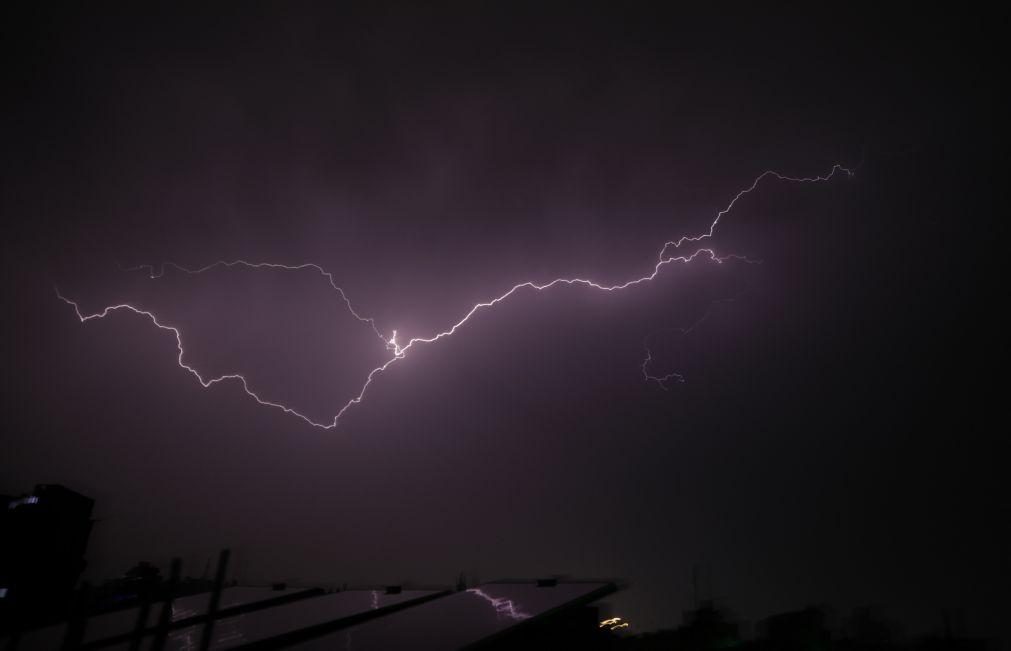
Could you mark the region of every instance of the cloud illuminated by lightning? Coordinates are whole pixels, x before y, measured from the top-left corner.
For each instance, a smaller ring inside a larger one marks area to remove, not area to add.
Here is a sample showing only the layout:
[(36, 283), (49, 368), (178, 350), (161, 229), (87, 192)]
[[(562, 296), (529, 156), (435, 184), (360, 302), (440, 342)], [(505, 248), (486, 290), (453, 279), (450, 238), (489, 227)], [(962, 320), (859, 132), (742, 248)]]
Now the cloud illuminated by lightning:
[[(665, 242), (650, 273), (608, 286), (586, 278), (556, 278), (544, 283), (529, 281), (518, 283), (501, 295), (475, 304), (458, 320), (446, 329), (427, 337), (415, 337), (401, 344), (394, 329), (389, 337), (379, 329), (374, 320), (359, 314), (344, 291), (335, 281), (331, 273), (316, 264), (308, 263), (293, 265), (265, 262), (250, 262), (243, 260), (219, 261), (197, 269), (189, 269), (173, 263), (135, 267), (134, 270), (146, 270), (152, 279), (161, 278), (169, 268), (191, 275), (203, 274), (214, 269), (238, 267), (287, 271), (313, 271), (324, 277), (339, 296), (351, 315), (371, 328), (390, 357), (367, 374), (357, 394), (342, 405), (330, 421), (318, 421), (291, 407), (262, 397), (251, 388), (246, 377), (238, 372), (207, 378), (186, 361), (182, 335), (179, 329), (163, 322), (152, 312), (126, 303), (111, 305), (95, 313), (83, 313), (79, 303), (56, 290), (58, 298), (71, 306), (82, 323), (106, 317), (115, 312), (128, 312), (147, 318), (155, 327), (172, 333), (176, 341), (178, 365), (196, 378), (204, 388), (226, 381), (234, 381), (240, 384), (247, 395), (263, 406), (275, 408), (300, 419), (311, 426), (327, 430), (336, 428), (346, 410), (362, 402), (373, 380), (395, 363), (404, 359), (413, 348), (435, 343), (453, 335), (477, 313), (494, 307), (520, 292), (527, 290), (541, 292), (560, 286), (581, 286), (598, 291), (615, 292), (651, 282), (670, 264), (689, 264), (698, 259), (721, 264), (729, 260), (753, 262), (743, 256), (730, 254), (718, 255), (714, 248), (699, 246), (689, 253), (676, 254), (685, 245), (695, 245), (712, 238), (722, 218), (729, 213), (742, 198), (757, 189), (763, 180), (770, 179), (794, 183), (818, 183), (828, 181), (839, 175), (853, 176), (853, 170), (836, 163), (825, 175), (808, 177), (790, 177), (771, 170), (763, 172), (747, 187), (739, 191), (725, 208), (719, 211), (703, 233), (693, 236), (685, 236)], [(646, 371), (653, 358), (647, 346), (647, 355), (642, 367), (644, 378), (665, 387), (667, 382), (684, 378), (676, 373), (653, 377)]]

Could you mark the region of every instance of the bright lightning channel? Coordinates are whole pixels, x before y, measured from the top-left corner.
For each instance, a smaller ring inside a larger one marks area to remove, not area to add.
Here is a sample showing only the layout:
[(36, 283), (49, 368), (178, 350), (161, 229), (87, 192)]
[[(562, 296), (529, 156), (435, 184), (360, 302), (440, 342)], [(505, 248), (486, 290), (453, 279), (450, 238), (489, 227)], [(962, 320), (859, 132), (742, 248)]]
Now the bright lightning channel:
[[(676, 263), (688, 264), (699, 258), (721, 264), (729, 260), (754, 262), (741, 255), (719, 255), (711, 247), (699, 247), (689, 254), (674, 255), (685, 244), (697, 244), (713, 237), (722, 218), (729, 213), (742, 198), (756, 190), (763, 181), (770, 178), (790, 183), (822, 183), (842, 174), (852, 178), (854, 171), (837, 163), (824, 175), (808, 177), (790, 177), (770, 169), (757, 176), (749, 186), (739, 191), (724, 209), (719, 211), (703, 233), (665, 242), (650, 273), (618, 284), (606, 285), (585, 278), (557, 278), (545, 283), (529, 281), (518, 283), (499, 296), (474, 304), (464, 316), (447, 329), (428, 337), (415, 337), (402, 344), (398, 341), (396, 329), (388, 338), (377, 326), (374, 320), (359, 314), (344, 291), (335, 281), (331, 273), (314, 263), (291, 265), (263, 262), (254, 263), (243, 260), (219, 261), (197, 269), (189, 269), (174, 263), (165, 263), (158, 267), (147, 265), (133, 268), (146, 270), (151, 278), (161, 278), (168, 267), (194, 276), (217, 268), (239, 267), (291, 271), (312, 270), (324, 277), (338, 294), (351, 315), (361, 322), (369, 325), (391, 357), (368, 373), (358, 393), (345, 403), (329, 421), (317, 421), (289, 406), (263, 398), (251, 388), (245, 376), (240, 373), (230, 373), (214, 377), (206, 377), (185, 360), (185, 351), (180, 330), (159, 320), (154, 313), (126, 303), (107, 306), (97, 313), (82, 312), (79, 302), (65, 296), (56, 288), (57, 297), (72, 307), (81, 323), (104, 318), (115, 312), (130, 312), (148, 319), (155, 327), (172, 333), (176, 341), (178, 366), (195, 377), (205, 389), (225, 381), (234, 381), (240, 384), (246, 394), (262, 406), (278, 409), (314, 427), (326, 430), (335, 429), (346, 411), (362, 402), (373, 380), (395, 363), (405, 358), (412, 348), (434, 343), (453, 335), (478, 312), (496, 306), (522, 290), (545, 291), (561, 285), (579, 285), (604, 292), (615, 292), (653, 281), (666, 266)], [(685, 381), (678, 373), (653, 377), (647, 370), (652, 361), (652, 355), (647, 346), (646, 359), (641, 366), (646, 381), (655, 381), (664, 389), (669, 381)]]

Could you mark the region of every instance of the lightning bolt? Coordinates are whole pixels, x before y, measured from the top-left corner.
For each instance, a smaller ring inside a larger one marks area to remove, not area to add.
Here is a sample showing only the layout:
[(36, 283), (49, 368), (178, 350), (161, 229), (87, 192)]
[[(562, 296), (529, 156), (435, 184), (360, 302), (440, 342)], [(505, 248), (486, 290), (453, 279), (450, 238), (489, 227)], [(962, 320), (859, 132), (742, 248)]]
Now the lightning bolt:
[[(240, 373), (230, 373), (214, 377), (205, 377), (192, 365), (186, 362), (182, 334), (179, 329), (162, 322), (153, 312), (126, 303), (107, 306), (99, 312), (84, 313), (78, 302), (65, 296), (56, 288), (57, 297), (72, 307), (81, 323), (104, 318), (116, 312), (128, 312), (147, 318), (156, 328), (171, 332), (176, 341), (178, 366), (194, 376), (205, 389), (228, 380), (239, 383), (245, 393), (260, 405), (280, 410), (314, 427), (326, 430), (335, 429), (343, 415), (352, 407), (361, 403), (374, 379), (395, 363), (404, 359), (413, 348), (435, 343), (453, 335), (477, 313), (493, 308), (516, 294), (526, 290), (541, 292), (560, 286), (580, 286), (604, 292), (616, 292), (651, 282), (668, 266), (674, 264), (687, 264), (699, 259), (719, 264), (729, 261), (756, 262), (740, 255), (732, 254), (719, 255), (712, 247), (699, 246), (689, 253), (677, 253), (686, 245), (698, 245), (713, 237), (722, 218), (732, 211), (741, 199), (755, 191), (766, 178), (793, 183), (823, 183), (842, 175), (852, 177), (855, 170), (836, 164), (824, 175), (805, 177), (791, 177), (769, 169), (756, 177), (749, 186), (739, 191), (727, 205), (715, 215), (707, 230), (698, 235), (681, 237), (664, 243), (650, 273), (613, 285), (602, 284), (587, 278), (558, 278), (542, 283), (527, 281), (516, 284), (500, 295), (475, 304), (458, 320), (447, 329), (427, 337), (414, 337), (401, 344), (394, 329), (389, 337), (379, 329), (373, 319), (361, 315), (330, 273), (319, 265), (311, 263), (294, 265), (240, 260), (215, 262), (201, 268), (191, 269), (172, 263), (137, 266), (132, 270), (146, 270), (151, 279), (161, 278), (169, 268), (191, 275), (197, 275), (219, 268), (237, 267), (289, 271), (313, 271), (325, 278), (354, 318), (369, 326), (391, 356), (367, 374), (359, 392), (342, 405), (330, 421), (318, 421), (292, 407), (263, 398), (252, 389), (246, 377)], [(649, 347), (642, 369), (644, 377), (666, 388), (666, 382), (673, 380), (683, 381), (683, 377), (676, 373), (654, 377), (646, 371), (653, 360)]]

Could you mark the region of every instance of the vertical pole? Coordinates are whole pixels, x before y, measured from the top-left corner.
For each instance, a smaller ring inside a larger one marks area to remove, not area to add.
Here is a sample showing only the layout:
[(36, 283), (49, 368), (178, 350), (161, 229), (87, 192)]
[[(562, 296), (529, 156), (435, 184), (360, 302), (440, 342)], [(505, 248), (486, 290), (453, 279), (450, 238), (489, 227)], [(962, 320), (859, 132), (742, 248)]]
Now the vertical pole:
[(230, 554), (230, 550), (226, 548), (220, 552), (213, 590), (212, 590), (210, 602), (207, 613), (205, 626), (202, 633), (200, 651), (208, 651), (212, 642), (214, 624), (219, 605), (221, 593), (225, 579)]
[(179, 558), (173, 558), (171, 562), (169, 583), (162, 606), (152, 647), (152, 651), (162, 651), (166, 642), (173, 609), (173, 603), (178, 587), (181, 571), (181, 562)]
[(139, 651), (150, 610), (153, 588), (152, 586), (143, 586), (141, 593), (141, 604), (129, 644), (130, 651)]

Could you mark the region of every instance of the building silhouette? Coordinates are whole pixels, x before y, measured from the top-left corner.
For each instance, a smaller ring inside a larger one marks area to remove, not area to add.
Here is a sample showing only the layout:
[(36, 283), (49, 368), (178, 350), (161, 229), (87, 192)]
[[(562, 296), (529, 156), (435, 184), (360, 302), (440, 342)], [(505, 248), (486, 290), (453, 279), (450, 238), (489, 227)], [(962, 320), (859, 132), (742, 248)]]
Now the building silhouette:
[(0, 609), (0, 621), (32, 619), (66, 612), (75, 587), (86, 565), (84, 555), (93, 523), (91, 518), (94, 500), (57, 484), (39, 484), (31, 494), (0, 498)]

